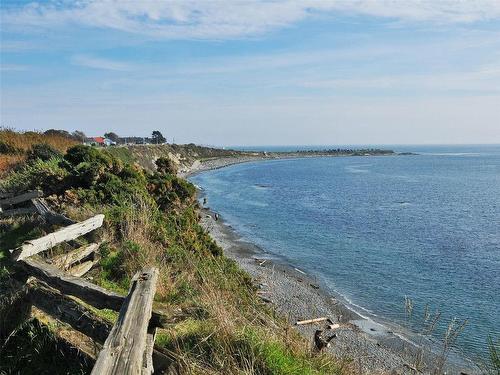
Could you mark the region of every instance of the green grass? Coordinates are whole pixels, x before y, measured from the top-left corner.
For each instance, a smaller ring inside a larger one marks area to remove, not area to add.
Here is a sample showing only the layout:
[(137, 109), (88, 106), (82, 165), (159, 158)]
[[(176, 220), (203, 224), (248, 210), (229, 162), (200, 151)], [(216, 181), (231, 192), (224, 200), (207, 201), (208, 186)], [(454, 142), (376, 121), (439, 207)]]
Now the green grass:
[(7, 260), (10, 256), (9, 250), (14, 249), (21, 245), (26, 240), (36, 238), (42, 235), (42, 231), (39, 224), (33, 221), (14, 221), (14, 222), (3, 224), (3, 227), (0, 232), (0, 260)]
[(46, 375), (61, 374), (86, 374), (90, 373), (91, 365), (87, 363), (77, 360), (77, 353), (69, 351), (58, 341), (49, 327), (42, 325), (36, 320), (28, 320), (20, 327), (15, 335), (11, 336), (9, 340), (0, 349), (0, 374)]
[(129, 163), (130, 164), (135, 162), (134, 157), (132, 153), (128, 148), (124, 147), (111, 147), (106, 150), (112, 155), (116, 157), (125, 163)]

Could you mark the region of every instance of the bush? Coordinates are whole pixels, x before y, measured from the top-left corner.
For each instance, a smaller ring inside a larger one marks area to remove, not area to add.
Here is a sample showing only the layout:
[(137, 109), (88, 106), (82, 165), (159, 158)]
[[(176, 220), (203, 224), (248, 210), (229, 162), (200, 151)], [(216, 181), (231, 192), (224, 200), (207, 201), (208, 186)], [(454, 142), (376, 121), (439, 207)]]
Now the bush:
[(166, 175), (155, 173), (149, 177), (148, 184), (148, 191), (155, 199), (160, 209), (167, 210), (173, 207), (192, 203), (194, 200), (196, 189), (193, 184), (187, 181), (170, 174)]
[(177, 174), (178, 170), (177, 166), (175, 162), (169, 158), (163, 157), (161, 157), (157, 159), (155, 163), (157, 167), (157, 171), (162, 174), (168, 174), (175, 175)]
[(20, 169), (10, 174), (0, 182), (0, 189), (2, 190), (16, 192), (21, 192), (34, 189), (40, 189), (46, 193), (58, 193), (65, 190), (65, 180), (68, 176), (68, 172), (63, 168), (60, 167), (58, 159), (52, 159), (45, 161), (38, 159), (30, 163), (25, 165)]
[(123, 168), (123, 165), (120, 161), (104, 151), (100, 151), (92, 147), (82, 145), (78, 145), (69, 149), (64, 157), (63, 167), (69, 171), (73, 178), (72, 185), (75, 187), (79, 187), (90, 188), (103, 178), (106, 173), (119, 174)]
[(22, 153), (22, 150), (19, 149), (11, 145), (2, 140), (0, 140), (0, 154), (13, 155), (14, 155)]
[(43, 161), (47, 161), (53, 158), (61, 158), (62, 154), (51, 146), (45, 143), (37, 144), (32, 146), (28, 153), (27, 158), (28, 161), (33, 161), (39, 159)]

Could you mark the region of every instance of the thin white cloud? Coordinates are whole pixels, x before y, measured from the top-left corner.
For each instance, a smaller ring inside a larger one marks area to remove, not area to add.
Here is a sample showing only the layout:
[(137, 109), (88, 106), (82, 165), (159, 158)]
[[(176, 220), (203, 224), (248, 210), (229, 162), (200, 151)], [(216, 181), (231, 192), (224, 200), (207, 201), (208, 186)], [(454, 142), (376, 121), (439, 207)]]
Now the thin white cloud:
[(42, 49), (40, 47), (36, 45), (31, 42), (25, 41), (14, 41), (2, 40), (0, 44), (0, 50), (3, 52), (18, 52), (29, 51), (38, 49)]
[(0, 64), (0, 71), (5, 72), (21, 71), (25, 71), (29, 69), (29, 67), (25, 65), (15, 64)]
[(84, 55), (77, 55), (72, 58), (72, 64), (95, 69), (109, 70), (114, 71), (131, 71), (135, 69), (132, 64), (126, 63), (119, 61), (90, 56)]
[(442, 73), (418, 74), (372, 76), (349, 78), (324, 79), (324, 77), (318, 77), (315, 79), (305, 80), (298, 84), (306, 88), (337, 90), (411, 90), (415, 92), (429, 91), (437, 93), (445, 91), (491, 92), (500, 93), (500, 64), (497, 65), (491, 64), (472, 71), (461, 71)]
[(320, 1), (306, 0), (259, 1), (255, 0), (229, 1), (190, 0), (182, 1), (160, 1), (154, 0), (132, 1), (110, 0), (83, 0), (79, 1), (57, 2), (53, 1), (45, 4), (32, 3), (22, 8), (4, 10), (2, 20), (7, 25), (23, 27), (31, 26), (52, 28), (78, 24), (82, 26), (112, 29), (161, 38), (169, 38), (184, 39), (188, 38), (211, 39), (235, 38), (261, 34), (272, 30), (285, 27), (314, 16), (330, 14), (367, 15), (397, 21), (426, 21), (442, 23), (464, 23), (500, 19), (500, 0), (472, 0), (466, 1), (444, 0), (409, 0), (405, 1), (387, 0), (324, 0)]

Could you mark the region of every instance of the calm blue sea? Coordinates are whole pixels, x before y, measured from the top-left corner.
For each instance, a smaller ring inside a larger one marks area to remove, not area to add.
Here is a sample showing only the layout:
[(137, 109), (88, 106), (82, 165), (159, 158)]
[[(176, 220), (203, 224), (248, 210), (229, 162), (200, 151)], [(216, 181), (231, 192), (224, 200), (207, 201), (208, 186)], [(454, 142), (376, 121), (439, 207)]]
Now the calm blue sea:
[[(412, 297), (418, 317), (426, 304), (442, 312), (442, 324), (434, 336), (439, 337), (443, 332), (444, 323), (455, 317), (470, 320), (458, 342), (459, 348), (469, 357), (476, 359), (487, 352), (486, 337), (500, 338), (500, 184), (500, 146), (386, 146), (398, 151), (412, 151), (421, 154), (416, 156), (315, 158), (265, 161), (237, 165), (196, 175), (191, 180), (204, 189), (210, 207), (219, 212), (243, 237), (314, 276), (331, 290), (344, 296), (359, 312), (376, 320), (389, 321), (408, 326), (404, 308), (404, 296)], [(413, 329), (418, 330), (419, 325), (413, 322)]]

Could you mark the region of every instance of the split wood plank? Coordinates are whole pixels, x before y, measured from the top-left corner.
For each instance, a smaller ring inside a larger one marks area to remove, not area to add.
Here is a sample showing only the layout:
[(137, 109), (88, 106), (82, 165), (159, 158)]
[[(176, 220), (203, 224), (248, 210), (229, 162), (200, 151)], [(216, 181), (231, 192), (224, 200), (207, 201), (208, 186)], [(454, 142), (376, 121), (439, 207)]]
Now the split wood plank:
[(11, 216), (26, 215), (33, 214), (37, 212), (36, 208), (32, 207), (26, 207), (22, 208), (11, 209), (4, 211), (0, 211), (0, 216), (3, 217)]
[(146, 342), (146, 348), (143, 355), (143, 360), (142, 375), (151, 375), (154, 371), (153, 357), (154, 353), (154, 345), (156, 333), (156, 327), (152, 327), (148, 327)]
[(16, 196), (0, 199), (0, 206), (4, 206), (13, 205), (27, 201), (36, 198), (43, 196), (43, 192), (39, 191), (30, 191)]
[(156, 288), (156, 284), (158, 276), (158, 270), (155, 268), (147, 268), (136, 274), (133, 278), (129, 293), (122, 306), (118, 319), (105, 342), (103, 348), (98, 357), (91, 374), (105, 375), (109, 374), (138, 375), (142, 373), (144, 353), (146, 349), (147, 333), (149, 323), (152, 313), (152, 303)]
[(53, 247), (58, 244), (66, 241), (73, 240), (81, 236), (102, 226), (104, 215), (100, 214), (81, 222), (67, 226), (45, 236), (33, 240), (27, 241), (19, 248), (13, 251), (13, 260), (22, 260)]
[(75, 265), (67, 270), (67, 274), (71, 275), (72, 276), (81, 277), (91, 270), (93, 266), (97, 263), (97, 261), (91, 260)]
[[(125, 299), (122, 295), (110, 291), (81, 278), (69, 275), (56, 267), (45, 262), (37, 257), (31, 257), (17, 263), (23, 268), (26, 273), (39, 279), (45, 282), (52, 287), (57, 289), (65, 294), (74, 296), (99, 309), (105, 308), (117, 311), (120, 310)], [(153, 315), (151, 321), (151, 325), (158, 327), (166, 327), (171, 324), (186, 318), (191, 313), (180, 311), (171, 317), (160, 311), (153, 311)]]
[(93, 253), (99, 248), (99, 244), (95, 243), (90, 243), (92, 244), (82, 246), (70, 252), (63, 254), (55, 256), (50, 259), (50, 263), (57, 267), (61, 268), (61, 269), (65, 270), (69, 268), (74, 264), (83, 260), (88, 257)]
[(52, 224), (70, 225), (76, 223), (74, 220), (70, 219), (63, 215), (55, 212), (50, 207), (43, 198), (36, 198), (31, 200), (36, 209), (40, 215), (44, 217), (48, 222)]

